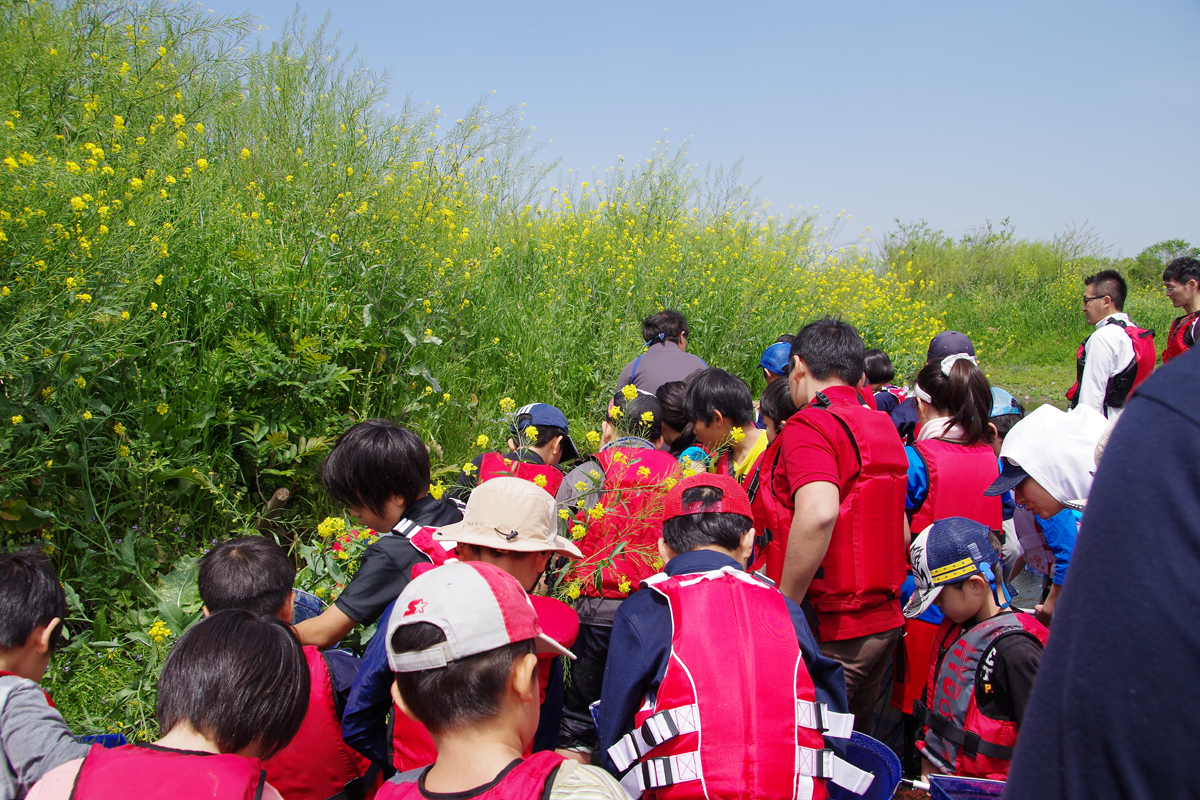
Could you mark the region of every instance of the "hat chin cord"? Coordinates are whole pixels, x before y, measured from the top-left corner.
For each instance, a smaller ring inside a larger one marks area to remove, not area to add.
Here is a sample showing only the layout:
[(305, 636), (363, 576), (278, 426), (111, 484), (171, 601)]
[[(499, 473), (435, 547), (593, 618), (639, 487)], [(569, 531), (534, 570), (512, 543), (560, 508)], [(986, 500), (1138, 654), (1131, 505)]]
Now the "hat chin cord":
[[(980, 571), (989, 582), (993, 597), (999, 608), (1002, 610), (1009, 608), (1012, 599), (1008, 592), (1007, 587), (1003, 581), (997, 581), (996, 576), (990, 564), (984, 563), (979, 565)], [(1001, 595), (1004, 597), (1002, 602)]]

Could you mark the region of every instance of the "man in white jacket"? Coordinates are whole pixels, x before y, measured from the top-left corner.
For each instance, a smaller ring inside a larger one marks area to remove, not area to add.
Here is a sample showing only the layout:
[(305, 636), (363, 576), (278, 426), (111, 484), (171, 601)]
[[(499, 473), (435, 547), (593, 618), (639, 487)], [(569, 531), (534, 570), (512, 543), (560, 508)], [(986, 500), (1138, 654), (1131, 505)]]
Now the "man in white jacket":
[(1132, 340), (1124, 329), (1134, 325), (1122, 308), (1128, 291), (1121, 274), (1113, 270), (1105, 270), (1084, 279), (1085, 289), (1082, 300), (1085, 319), (1096, 329), (1085, 341), (1077, 361), (1077, 384), (1068, 395), (1072, 408), (1078, 405), (1091, 406), (1111, 420), (1117, 418), (1123, 408), (1137, 373), (1137, 364)]

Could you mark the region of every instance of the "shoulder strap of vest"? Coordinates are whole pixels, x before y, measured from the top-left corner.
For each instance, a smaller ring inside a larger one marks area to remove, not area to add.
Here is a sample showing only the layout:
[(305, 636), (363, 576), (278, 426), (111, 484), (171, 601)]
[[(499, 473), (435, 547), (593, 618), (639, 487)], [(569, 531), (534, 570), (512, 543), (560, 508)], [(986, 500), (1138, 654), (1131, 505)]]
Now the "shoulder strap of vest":
[(549, 773), (546, 778), (543, 790), (539, 800), (550, 800), (552, 792), (554, 787), (554, 783), (562, 767), (562, 763), (554, 767)]
[[(752, 504), (761, 487), (761, 473), (771, 449), (775, 450), (773, 459), (768, 470), (768, 475), (773, 475), (782, 454), (782, 446), (775, 446), (774, 440), (764, 452), (754, 470), (746, 487), (746, 492), (749, 500)], [(777, 441), (782, 431), (782, 426), (775, 436)]]
[(644, 352), (637, 357), (634, 361), (629, 380), (630, 384), (633, 384), (635, 379), (639, 363), (646, 353)]
[(266, 771), (261, 769), (258, 784), (255, 793), (255, 800), (262, 800), (262, 797), (266, 783)]
[(860, 470), (863, 463), (858, 443), (848, 423), (836, 412), (832, 410), (832, 404), (828, 397), (822, 392), (816, 392), (814, 403), (810, 403), (808, 407), (820, 408), (828, 411), (831, 415), (841, 426), (844, 430), (853, 448)]
[(929, 465), (923, 454), (915, 443), (911, 448), (917, 455), (921, 462), (925, 470), (926, 478), (926, 495), (913, 508), (908, 510), (910, 520), (918, 514), (929, 497), (930, 482), (929, 475)]

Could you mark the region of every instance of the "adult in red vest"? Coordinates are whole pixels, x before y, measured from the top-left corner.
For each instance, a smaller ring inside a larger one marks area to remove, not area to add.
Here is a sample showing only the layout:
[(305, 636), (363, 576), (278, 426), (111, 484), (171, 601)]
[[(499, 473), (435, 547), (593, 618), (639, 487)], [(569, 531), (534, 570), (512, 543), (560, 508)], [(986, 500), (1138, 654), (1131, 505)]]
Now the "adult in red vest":
[(534, 403), (518, 408), (511, 427), (508, 453), (488, 452), (475, 457), (457, 477), (455, 486), (450, 488), (449, 494), (464, 503), (468, 500), (472, 489), (480, 483), (499, 476), (512, 476), (533, 482), (554, 496), (563, 482), (563, 473), (558, 464), (576, 462), (580, 457), (577, 449), (569, 434), (569, 423), (562, 411), (554, 406), (542, 403)]
[(767, 387), (760, 399), (760, 409), (767, 446), (746, 475), (743, 484), (751, 503), (756, 534), (752, 551), (746, 566), (749, 571), (758, 572), (765, 568), (769, 545), (783, 525), (790, 525), (791, 512), (780, 504), (768, 487), (770, 477), (780, 461), (782, 440), (778, 437), (785, 424), (797, 411), (791, 396), (787, 381), (776, 381)]
[(787, 596), (813, 610), (822, 651), (844, 665), (851, 713), (855, 713), (857, 730), (870, 734), (871, 717), (885, 672), (902, 629), (899, 593), (904, 579), (907, 526), (904, 504), (908, 460), (888, 416), (860, 405), (857, 387), (863, 376), (864, 346), (856, 329), (849, 323), (826, 317), (802, 328), (793, 344), (789, 386), (799, 410), (783, 427), (780, 463), (771, 476), (770, 489), (791, 520), (768, 549), (767, 573)]
[(279, 792), (267, 779), (259, 759), (268, 759), (283, 750), (301, 727), (307, 708), (310, 678), (301, 647), (291, 628), (281, 621), (242, 610), (219, 611), (186, 631), (172, 649), (159, 676), (156, 717), (165, 735), (154, 744), (133, 744), (107, 750), (95, 744), (85, 758), (69, 761), (48, 772), (26, 797), (32, 800), (120, 800), (131, 797), (168, 797), (174, 800), (210, 800), (217, 797), (233, 800), (282, 800)]
[(1197, 324), (1200, 319), (1200, 258), (1188, 256), (1174, 259), (1166, 265), (1163, 275), (1164, 289), (1173, 306), (1184, 311), (1184, 315), (1172, 321), (1169, 332), (1167, 345), (1162, 355), (1162, 360), (1164, 364), (1193, 348), (1196, 342)]
[[(372, 770), (369, 761), (346, 744), (341, 736), (341, 713), (360, 661), (345, 651), (332, 650), (322, 653), (314, 645), (302, 648), (310, 675), (307, 714), (294, 739), (282, 750), (262, 763), (269, 782), (289, 800), (325, 800), (344, 791), (348, 798), (373, 797), (381, 776), (378, 768)], [(264, 536), (249, 536), (221, 543), (199, 559), (198, 586), (205, 616), (228, 609), (240, 609), (290, 622), (293, 613), (295, 565), (279, 545)]]

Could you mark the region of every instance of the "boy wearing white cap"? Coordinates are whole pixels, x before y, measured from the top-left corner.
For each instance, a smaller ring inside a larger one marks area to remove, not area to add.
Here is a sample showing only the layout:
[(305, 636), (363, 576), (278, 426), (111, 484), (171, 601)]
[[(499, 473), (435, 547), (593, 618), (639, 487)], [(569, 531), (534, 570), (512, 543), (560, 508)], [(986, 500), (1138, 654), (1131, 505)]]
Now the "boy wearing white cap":
[(400, 596), (385, 633), (389, 665), (395, 673), (392, 695), (406, 713), (424, 724), (437, 744), (438, 758), (432, 766), (395, 776), (376, 794), (379, 800), (452, 796), (462, 800), (485, 796), (522, 800), (584, 798), (624, 799), (628, 796), (612, 777), (599, 768), (581, 765), (549, 750), (522, 758), (538, 726), (539, 692), (536, 652), (545, 651), (571, 658), (570, 651), (543, 634), (528, 595), (516, 579), (491, 564), (475, 562), (448, 564), (414, 579)]

